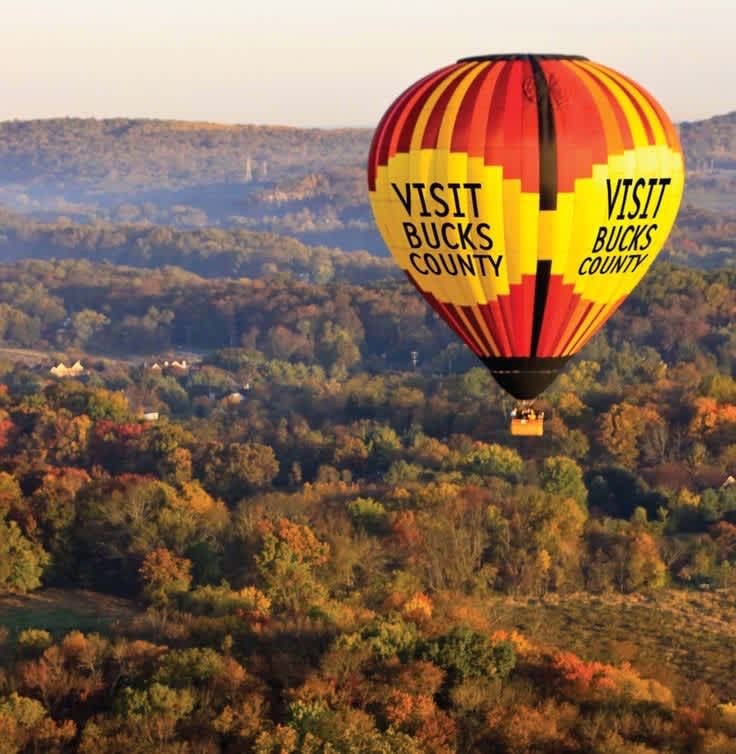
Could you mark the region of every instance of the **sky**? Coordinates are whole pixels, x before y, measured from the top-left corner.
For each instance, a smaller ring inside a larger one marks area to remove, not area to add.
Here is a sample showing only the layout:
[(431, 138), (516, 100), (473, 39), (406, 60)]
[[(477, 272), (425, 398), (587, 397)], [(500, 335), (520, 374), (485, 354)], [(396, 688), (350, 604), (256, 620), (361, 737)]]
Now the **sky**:
[(693, 120), (736, 110), (736, 41), (736, 2), (732, 0), (553, 0), (423, 0), (103, 0), (0, 0), (2, 39), (0, 46), (0, 120), (69, 116), (92, 117), (142, 117), (319, 127), (374, 126), (393, 99), (416, 79), (459, 58), (476, 54), (517, 52), (581, 54), (623, 72), (650, 90), (676, 121)]

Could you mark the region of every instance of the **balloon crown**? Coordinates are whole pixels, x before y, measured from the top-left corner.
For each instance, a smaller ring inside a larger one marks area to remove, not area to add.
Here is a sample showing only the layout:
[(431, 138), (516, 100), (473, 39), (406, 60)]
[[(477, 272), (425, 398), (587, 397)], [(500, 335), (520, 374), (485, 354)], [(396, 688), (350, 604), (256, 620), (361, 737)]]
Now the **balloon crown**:
[(509, 53), (505, 54), (492, 54), (471, 56), (462, 58), (457, 61), (458, 63), (492, 61), (500, 61), (527, 60), (532, 58), (540, 60), (588, 60), (587, 57), (579, 55), (553, 54), (546, 53), (544, 54), (522, 53)]

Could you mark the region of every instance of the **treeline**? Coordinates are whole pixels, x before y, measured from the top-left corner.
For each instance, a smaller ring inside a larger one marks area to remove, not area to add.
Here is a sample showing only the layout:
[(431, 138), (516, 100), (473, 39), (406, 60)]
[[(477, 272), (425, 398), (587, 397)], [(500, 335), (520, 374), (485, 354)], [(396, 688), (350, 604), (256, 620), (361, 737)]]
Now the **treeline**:
[(0, 212), (0, 257), (7, 262), (29, 258), (52, 259), (86, 259), (90, 261), (149, 268), (177, 266), (204, 277), (258, 278), (291, 277), (319, 282), (328, 282), (334, 278), (350, 282), (364, 282), (398, 276), (399, 272), (387, 257), (376, 257), (365, 252), (345, 252), (320, 246), (308, 246), (293, 238), (267, 233), (211, 228), (195, 231), (184, 231), (166, 227), (143, 225), (90, 225), (59, 222), (48, 224), (28, 220), (19, 215)]
[[(664, 251), (663, 257), (677, 263), (705, 269), (732, 268), (736, 266), (736, 214), (731, 211), (715, 211), (701, 208), (687, 207), (680, 211), (677, 222)], [(729, 196), (725, 190), (723, 195)]]
[[(0, 267), (0, 336), (10, 345), (56, 349), (71, 348), (116, 354), (148, 354), (170, 348), (209, 350), (226, 347), (253, 348), (272, 358), (318, 364), (327, 371), (405, 369), (416, 349), (423, 369), (442, 373), (470, 367), (475, 362), (411, 286), (400, 279), (362, 286), (341, 283), (315, 284), (275, 277), (271, 280), (206, 280), (176, 268), (145, 271), (79, 261), (55, 262), (31, 261)], [(670, 364), (684, 360), (692, 361), (700, 369), (719, 368), (730, 374), (735, 351), (733, 315), (735, 288), (733, 271), (701, 272), (658, 263), (595, 343), (608, 343), (611, 359), (626, 360), (629, 351), (651, 356)], [(595, 354), (600, 345), (592, 345), (585, 354)]]
[[(268, 278), (287, 276), (320, 283), (336, 280), (357, 283), (364, 283), (400, 275), (374, 229), (350, 230), (350, 245), (356, 243), (356, 237), (365, 238), (368, 245), (380, 252), (379, 257), (364, 251), (347, 252), (318, 245), (306, 245), (293, 238), (268, 232), (210, 227), (197, 230), (183, 230), (165, 226), (105, 224), (83, 224), (66, 221), (43, 223), (0, 210), (0, 258), (8, 262), (30, 258), (51, 259), (86, 259), (90, 261), (151, 268), (177, 266), (204, 277), (233, 277)], [(663, 259), (702, 269), (720, 269), (736, 266), (736, 215), (685, 207), (681, 212), (675, 229), (663, 253)], [(341, 230), (333, 227), (322, 232), (326, 238), (341, 243)], [(319, 227), (312, 226), (312, 231), (303, 237), (320, 236)], [(258, 225), (268, 225), (267, 219), (260, 217)], [(298, 233), (299, 223), (288, 231)], [(283, 215), (277, 225), (287, 221)]]
[(679, 124), (680, 137), (685, 150), (689, 169), (694, 170), (708, 168), (736, 170), (736, 111), (700, 121), (686, 122)]
[[(280, 126), (226, 125), (211, 123), (120, 118), (104, 120), (66, 118), (0, 122), (0, 171), (4, 182), (32, 186), (42, 179), (50, 184), (65, 182), (99, 191), (123, 193), (141, 189), (220, 183), (262, 178), (277, 180), (342, 166), (359, 167), (365, 161), (372, 133), (372, 129), (303, 129)], [(736, 112), (678, 125), (689, 169), (697, 170), (703, 160), (715, 159), (716, 167), (733, 169), (736, 165)], [(268, 165), (264, 176), (262, 160)]]
[(3, 182), (32, 187), (44, 182), (51, 187), (67, 182), (78, 190), (119, 194), (136, 191), (232, 182), (263, 178), (274, 180), (305, 171), (324, 168), (325, 164), (360, 164), (367, 153), (370, 137), (369, 129), (302, 129), (283, 126), (225, 125), (211, 123), (120, 118), (103, 120), (71, 118), (0, 122), (0, 172)]

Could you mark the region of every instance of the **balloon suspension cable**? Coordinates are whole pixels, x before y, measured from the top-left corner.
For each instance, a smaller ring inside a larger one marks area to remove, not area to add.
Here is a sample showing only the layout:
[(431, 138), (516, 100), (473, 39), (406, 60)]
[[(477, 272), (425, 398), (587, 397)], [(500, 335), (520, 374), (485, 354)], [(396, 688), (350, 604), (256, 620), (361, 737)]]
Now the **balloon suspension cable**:
[(529, 399), (527, 400), (517, 400), (512, 411), (512, 416), (519, 416), (528, 413), (533, 407), (534, 399)]

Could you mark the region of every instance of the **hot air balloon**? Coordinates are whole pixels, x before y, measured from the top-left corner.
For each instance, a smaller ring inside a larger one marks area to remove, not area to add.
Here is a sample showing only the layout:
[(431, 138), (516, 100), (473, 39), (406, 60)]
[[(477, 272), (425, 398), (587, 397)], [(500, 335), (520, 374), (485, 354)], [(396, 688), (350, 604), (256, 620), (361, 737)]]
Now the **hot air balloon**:
[(513, 434), (542, 434), (542, 419), (530, 404), (605, 323), (644, 276), (664, 244), (673, 225), (684, 188), (683, 156), (676, 129), (657, 101), (630, 78), (578, 55), (506, 54), (465, 58), (434, 72), (409, 87), (388, 109), (374, 133), (368, 161), (368, 185), (372, 210), (385, 243), (414, 286), (489, 370), (500, 386), (519, 401), (512, 415)]

